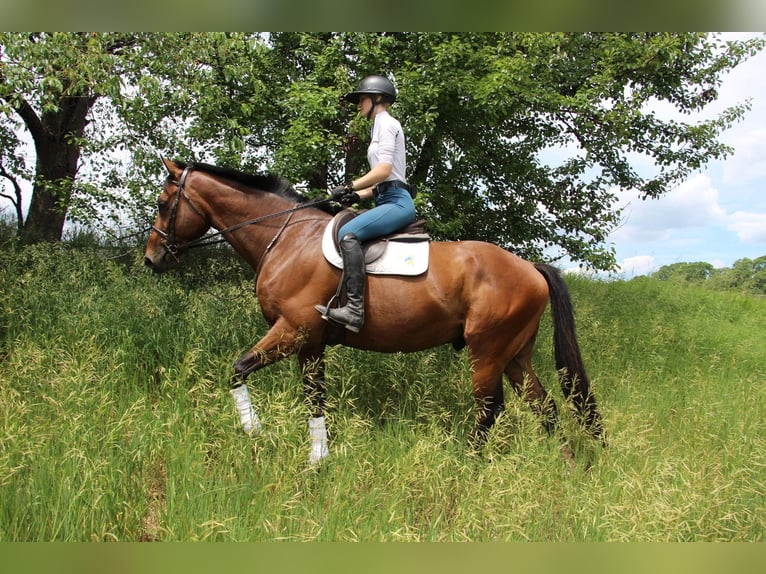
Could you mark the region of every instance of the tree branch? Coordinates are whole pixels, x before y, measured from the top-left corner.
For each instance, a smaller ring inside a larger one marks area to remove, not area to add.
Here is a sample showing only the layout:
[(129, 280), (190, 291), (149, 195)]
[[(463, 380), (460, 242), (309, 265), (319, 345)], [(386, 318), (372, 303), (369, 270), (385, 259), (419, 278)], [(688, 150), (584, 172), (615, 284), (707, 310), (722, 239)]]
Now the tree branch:
[(14, 206), (17, 218), (17, 229), (20, 234), (23, 229), (24, 220), (22, 210), (22, 190), (16, 178), (6, 170), (4, 166), (0, 164), (0, 176), (10, 181), (14, 188), (15, 192), (15, 198), (8, 194), (0, 193), (0, 197), (7, 198)]
[(26, 99), (21, 99), (21, 104), (14, 106), (14, 109), (24, 122), (36, 143), (43, 135), (43, 125), (40, 118)]

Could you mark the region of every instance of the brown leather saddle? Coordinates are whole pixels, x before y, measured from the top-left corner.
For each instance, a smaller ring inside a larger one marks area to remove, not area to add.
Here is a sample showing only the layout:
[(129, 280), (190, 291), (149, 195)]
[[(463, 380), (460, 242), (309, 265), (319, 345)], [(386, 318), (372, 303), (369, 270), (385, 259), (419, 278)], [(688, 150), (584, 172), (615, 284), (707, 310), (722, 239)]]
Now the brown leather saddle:
[[(393, 241), (409, 242), (412, 243), (425, 241), (429, 241), (430, 237), (425, 229), (425, 220), (418, 220), (390, 234), (379, 237), (363, 244), (363, 251), (365, 255), (365, 263), (368, 264), (377, 260), (385, 253), (388, 242)], [(333, 220), (332, 234), (335, 250), (339, 252), (339, 247), (338, 232), (341, 227), (367, 210), (360, 210), (344, 209), (335, 216)]]

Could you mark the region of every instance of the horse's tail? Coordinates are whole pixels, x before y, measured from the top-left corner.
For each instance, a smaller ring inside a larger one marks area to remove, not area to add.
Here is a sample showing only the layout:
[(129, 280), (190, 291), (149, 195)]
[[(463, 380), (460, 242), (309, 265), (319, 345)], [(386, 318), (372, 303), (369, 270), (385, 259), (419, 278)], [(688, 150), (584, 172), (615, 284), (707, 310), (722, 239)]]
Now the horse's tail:
[(550, 265), (537, 263), (535, 267), (544, 276), (549, 288), (553, 322), (554, 350), (556, 367), (559, 373), (561, 387), (565, 398), (571, 399), (585, 428), (596, 438), (603, 440), (603, 429), (600, 414), (597, 407), (596, 400), (590, 389), (590, 381), (585, 370), (576, 334), (572, 303), (569, 291), (558, 270)]

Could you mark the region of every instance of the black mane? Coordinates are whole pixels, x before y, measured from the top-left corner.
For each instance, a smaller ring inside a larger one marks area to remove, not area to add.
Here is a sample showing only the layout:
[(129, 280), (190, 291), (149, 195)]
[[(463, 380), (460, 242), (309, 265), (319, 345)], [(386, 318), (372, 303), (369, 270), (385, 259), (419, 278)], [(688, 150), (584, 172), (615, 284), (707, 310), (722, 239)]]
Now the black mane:
[[(250, 174), (226, 167), (219, 166), (198, 162), (192, 162), (188, 167), (193, 170), (200, 171), (227, 179), (244, 185), (250, 187), (256, 188), (262, 191), (273, 193), (298, 204), (306, 202), (310, 199), (296, 191), (288, 181), (281, 177), (270, 173), (262, 174)], [(182, 162), (176, 161), (177, 165), (182, 169), (186, 169), (187, 165)]]

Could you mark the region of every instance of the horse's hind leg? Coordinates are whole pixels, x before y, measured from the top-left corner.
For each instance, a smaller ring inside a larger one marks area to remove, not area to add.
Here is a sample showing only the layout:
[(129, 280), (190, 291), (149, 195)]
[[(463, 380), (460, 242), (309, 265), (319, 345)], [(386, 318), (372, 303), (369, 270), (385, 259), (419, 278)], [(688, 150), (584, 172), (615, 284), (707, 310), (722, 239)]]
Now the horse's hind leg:
[[(541, 384), (533, 369), (531, 359), (534, 342), (534, 338), (507, 366), (505, 372), (518, 395), (527, 402), (534, 413), (539, 417), (543, 427), (549, 436), (554, 436), (558, 425), (558, 411), (555, 403)], [(570, 466), (574, 464), (574, 455), (566, 440), (562, 438), (562, 454), (565, 460)]]
[(529, 405), (531, 409), (540, 419), (543, 427), (549, 435), (554, 435), (558, 422), (558, 413), (555, 403), (541, 384), (532, 366), (531, 357), (534, 344), (534, 339), (506, 366), (505, 373), (518, 395)]
[(473, 393), (477, 408), (477, 419), (471, 440), (471, 444), (474, 449), (479, 449), (486, 442), (489, 431), (504, 408), (504, 398), (502, 380), (502, 367), (491, 359), (478, 359), (472, 357), (472, 375)]

